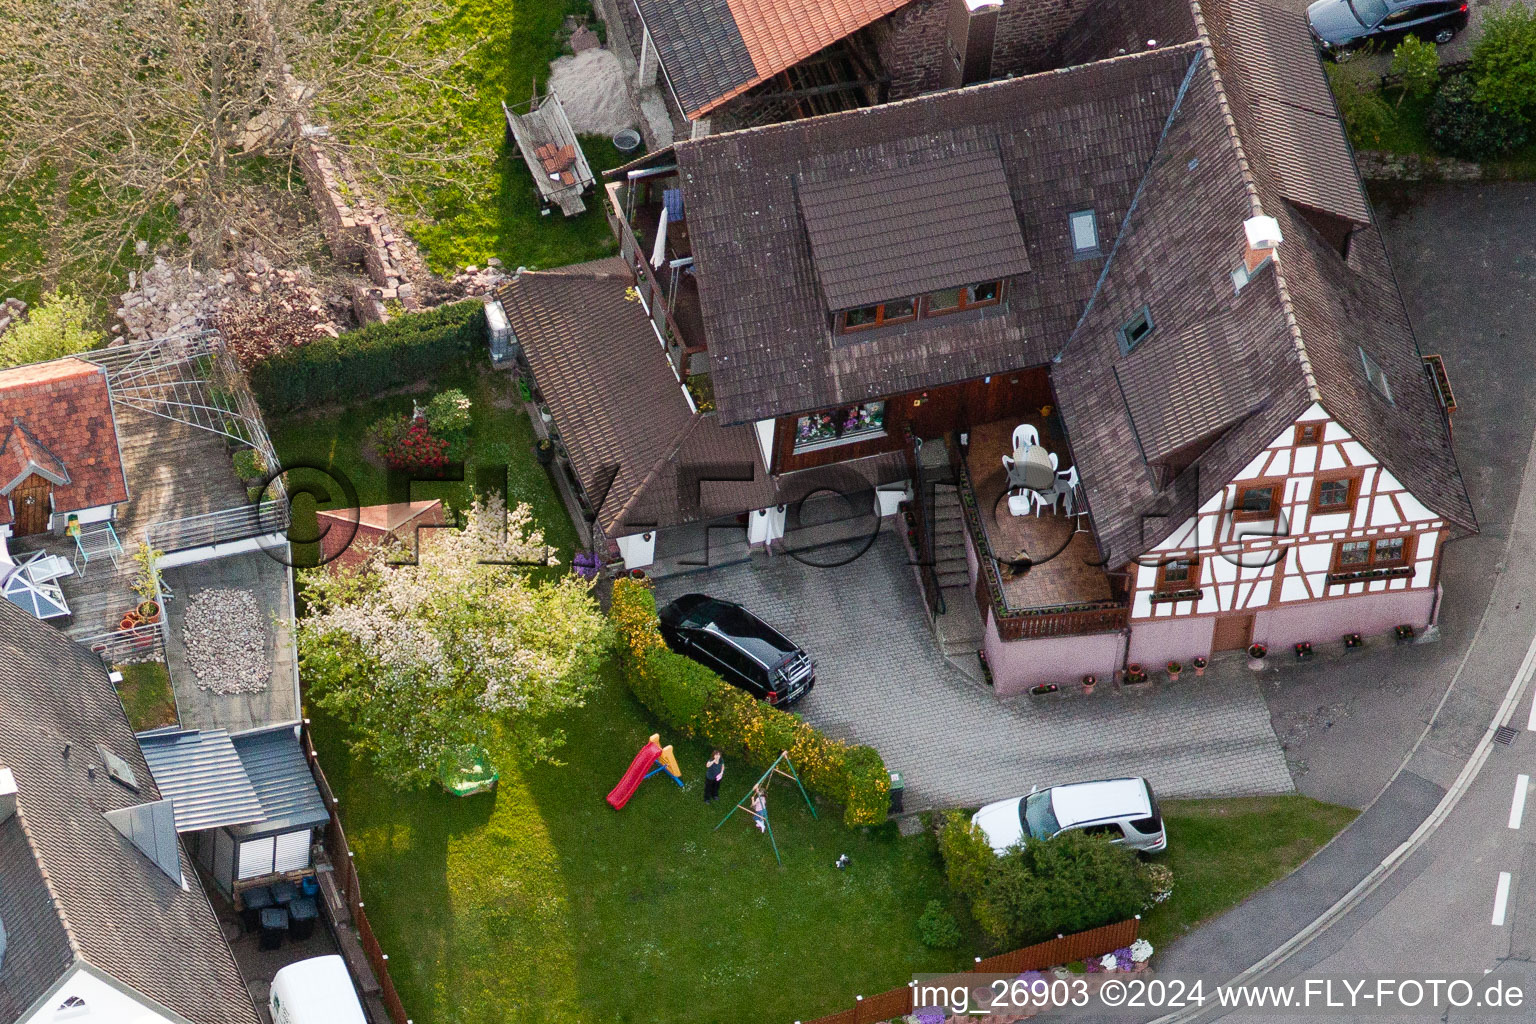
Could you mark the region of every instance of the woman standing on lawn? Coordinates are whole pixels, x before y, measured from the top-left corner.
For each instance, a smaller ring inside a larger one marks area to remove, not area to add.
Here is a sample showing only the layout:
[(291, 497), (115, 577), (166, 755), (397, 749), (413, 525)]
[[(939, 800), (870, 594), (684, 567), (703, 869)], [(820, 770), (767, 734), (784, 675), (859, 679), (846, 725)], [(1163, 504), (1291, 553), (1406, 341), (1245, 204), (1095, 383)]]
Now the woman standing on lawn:
[(705, 803), (712, 803), (717, 799), (724, 772), (723, 757), (721, 751), (717, 749), (712, 751), (711, 755), (706, 764), (704, 797)]

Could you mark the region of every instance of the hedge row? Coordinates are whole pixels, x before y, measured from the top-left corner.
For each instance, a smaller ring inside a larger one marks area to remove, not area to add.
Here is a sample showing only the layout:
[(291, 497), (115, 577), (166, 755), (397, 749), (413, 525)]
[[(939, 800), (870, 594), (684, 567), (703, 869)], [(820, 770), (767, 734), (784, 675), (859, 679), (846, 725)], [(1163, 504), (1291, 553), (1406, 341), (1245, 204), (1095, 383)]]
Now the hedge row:
[(435, 375), (443, 367), (486, 345), (483, 303), (475, 298), (417, 313), (402, 314), (384, 323), (373, 323), (335, 338), (323, 337), (256, 364), (249, 372), (252, 387), (266, 414), (276, 414), (361, 399)]
[(882, 759), (876, 750), (831, 739), (790, 713), (768, 706), (727, 683), (709, 669), (668, 649), (659, 632), (654, 595), (645, 581), (623, 578), (614, 583), (611, 616), (619, 631), (623, 674), (634, 695), (664, 724), (688, 737), (700, 737), (728, 754), (740, 757), (761, 768), (767, 768), (782, 751), (787, 751), (805, 787), (844, 806), (844, 822), (851, 826), (884, 823), (889, 810), (889, 777)]

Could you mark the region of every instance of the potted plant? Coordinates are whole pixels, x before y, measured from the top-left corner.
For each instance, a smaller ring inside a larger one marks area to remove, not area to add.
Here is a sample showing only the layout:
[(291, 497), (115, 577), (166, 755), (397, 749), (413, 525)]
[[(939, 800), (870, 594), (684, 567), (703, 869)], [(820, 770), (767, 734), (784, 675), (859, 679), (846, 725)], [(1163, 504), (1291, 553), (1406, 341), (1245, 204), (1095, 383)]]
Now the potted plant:
[(1313, 655), (1313, 646), (1311, 642), (1305, 641), (1297, 642), (1294, 646), (1296, 657), (1298, 661), (1305, 661), (1311, 659)]
[(1193, 658), (1191, 664), (1195, 671), (1196, 677), (1203, 677), (1209, 661), (1204, 657), (1198, 656)]
[(643, 568), (633, 568), (628, 571), (628, 575), (633, 579), (643, 579), (647, 576)]
[(1126, 666), (1124, 676), (1125, 682), (1129, 684), (1139, 684), (1147, 681), (1148, 675), (1141, 665), (1135, 663), (1131, 663)]
[(553, 462), (556, 452), (554, 442), (548, 438), (540, 438), (536, 442), (534, 447), (536, 458), (540, 465), (547, 466)]
[(1031, 687), (1029, 691), (1031, 695), (1038, 696), (1043, 696), (1053, 694), (1059, 691), (1058, 685), (1054, 683), (1041, 683)]
[(137, 565), (131, 587), (140, 600), (134, 614), (144, 623), (158, 622), (161, 610), (157, 600), (161, 593), (158, 560), (164, 553), (150, 547), (147, 542), (141, 541), (132, 557)]
[(1410, 624), (1402, 624), (1395, 627), (1395, 631), (1396, 639), (1399, 644), (1405, 644), (1413, 641), (1416, 633), (1415, 628)]
[(1359, 632), (1344, 634), (1343, 641), (1346, 651), (1358, 649), (1363, 646), (1363, 637)]
[(1096, 676), (1092, 674), (1088, 674), (1082, 677), (1082, 689), (1084, 694), (1091, 694), (1094, 690), (1096, 686), (1097, 680)]
[(1247, 651), (1249, 658), (1249, 668), (1255, 671), (1263, 670), (1264, 666), (1264, 660), (1267, 654), (1267, 648), (1264, 644), (1256, 642), (1250, 645)]

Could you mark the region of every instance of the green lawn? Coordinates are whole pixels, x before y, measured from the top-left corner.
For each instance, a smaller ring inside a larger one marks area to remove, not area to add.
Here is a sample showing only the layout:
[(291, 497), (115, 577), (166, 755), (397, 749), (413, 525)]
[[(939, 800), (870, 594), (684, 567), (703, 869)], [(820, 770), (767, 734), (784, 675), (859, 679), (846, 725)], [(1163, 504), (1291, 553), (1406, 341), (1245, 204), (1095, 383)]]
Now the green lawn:
[(116, 670), (122, 673), (123, 679), (117, 690), (132, 728), (137, 732), (177, 723), (177, 716), (173, 690), (167, 666), (162, 662), (116, 665)]
[[(536, 84), (541, 90), (548, 76), (550, 61), (562, 54), (561, 28), (566, 16), (591, 17), (591, 0), (450, 0), (453, 13), (439, 31), (442, 50), (452, 51), (473, 45), (477, 47), (456, 67), (452, 82), (465, 88), (463, 96), (427, 82), (437, 112), (438, 138), (423, 141), (451, 152), (463, 152), (472, 145), (495, 153), (494, 160), (473, 159), (453, 166), (454, 187), (422, 189), (386, 197), (403, 209), (425, 208), (426, 216), (408, 225), (433, 270), (443, 274), (463, 265), (484, 265), (490, 256), (499, 256), (507, 267), (547, 268), (606, 255), (617, 249), (604, 215), (601, 188), (588, 197), (586, 213), (567, 219), (557, 211), (542, 217), (534, 180), (514, 147), (504, 141), (506, 125), (501, 105), (527, 102)], [(607, 137), (584, 136), (581, 141), (590, 166), (598, 174), (623, 162)], [(368, 131), (361, 123), (348, 130)]]
[[(423, 383), (413, 395), (399, 395), (359, 402), (345, 409), (273, 419), (267, 424), (276, 449), (285, 466), (312, 465), (352, 480), (362, 506), (387, 502), (384, 466), (366, 455), (364, 437), (369, 425), (387, 413), (409, 413), (414, 397), (425, 401), (432, 393), (452, 387), (462, 388), (473, 401), (472, 424), (463, 482), (414, 484), (412, 494), (415, 500), (439, 498), (454, 508), (467, 506), (477, 471), (506, 466), (508, 501), (528, 503), (548, 542), (558, 550), (562, 561), (568, 563), (577, 542), (575, 530), (545, 471), (532, 456), (533, 430), (507, 373), (490, 370), (483, 353), (462, 364), (445, 368), (435, 381)], [(310, 527), (302, 519), (313, 511), (304, 501), (295, 501), (296, 533)], [(325, 507), (342, 507), (346, 502), (337, 499)]]
[(1158, 859), (1174, 871), (1173, 897), (1144, 916), (1141, 934), (1159, 947), (1233, 906), (1295, 869), (1355, 818), (1357, 811), (1297, 796), (1162, 802), (1169, 838), (1169, 851)]
[[(500, 763), (501, 783), (496, 796), (453, 799), (435, 790), (401, 796), (343, 753), (336, 723), (317, 717), (314, 724), (324, 768), (338, 796), (365, 890), (369, 913), (408, 1012), (422, 1024), (528, 1022), (738, 1022), (807, 1019), (851, 1005), (854, 993), (875, 993), (905, 983), (913, 971), (950, 969), (965, 963), (973, 948), (939, 952), (921, 946), (915, 924), (928, 899), (939, 898), (962, 910), (947, 894), (933, 834), (902, 838), (893, 824), (852, 832), (840, 823), (838, 810), (823, 804), (814, 820), (793, 788), (775, 783), (769, 803), (784, 864), (777, 867), (767, 840), (739, 815), (715, 832), (713, 827), (752, 781), (741, 763), (730, 763), (721, 803), (706, 808), (701, 799), (704, 745), (676, 743), (687, 790), (659, 777), (646, 781), (625, 809), (615, 812), (603, 800), (654, 726), (610, 671), (598, 696), (562, 721), (570, 738), (561, 767)], [(852, 857), (846, 872), (832, 866), (841, 852)]]

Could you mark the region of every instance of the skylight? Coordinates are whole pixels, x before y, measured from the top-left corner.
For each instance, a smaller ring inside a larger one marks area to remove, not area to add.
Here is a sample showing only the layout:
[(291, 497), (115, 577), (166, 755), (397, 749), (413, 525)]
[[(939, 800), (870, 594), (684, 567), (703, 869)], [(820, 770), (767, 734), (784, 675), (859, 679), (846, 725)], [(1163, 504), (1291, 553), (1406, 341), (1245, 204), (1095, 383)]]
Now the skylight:
[(129, 764), (122, 758), (102, 744), (98, 744), (97, 749), (107, 770), (109, 777), (136, 793), (139, 789), (135, 774)]
[(1376, 392), (1389, 403), (1395, 404), (1393, 398), (1385, 370), (1362, 348), (1357, 345), (1366, 378)]
[(1095, 212), (1090, 209), (1069, 213), (1069, 224), (1074, 256), (1084, 258), (1099, 255), (1099, 245)]
[(1144, 305), (1138, 312), (1119, 329), (1118, 334), (1119, 342), (1122, 354), (1128, 354), (1152, 332), (1154, 326), (1149, 307)]

